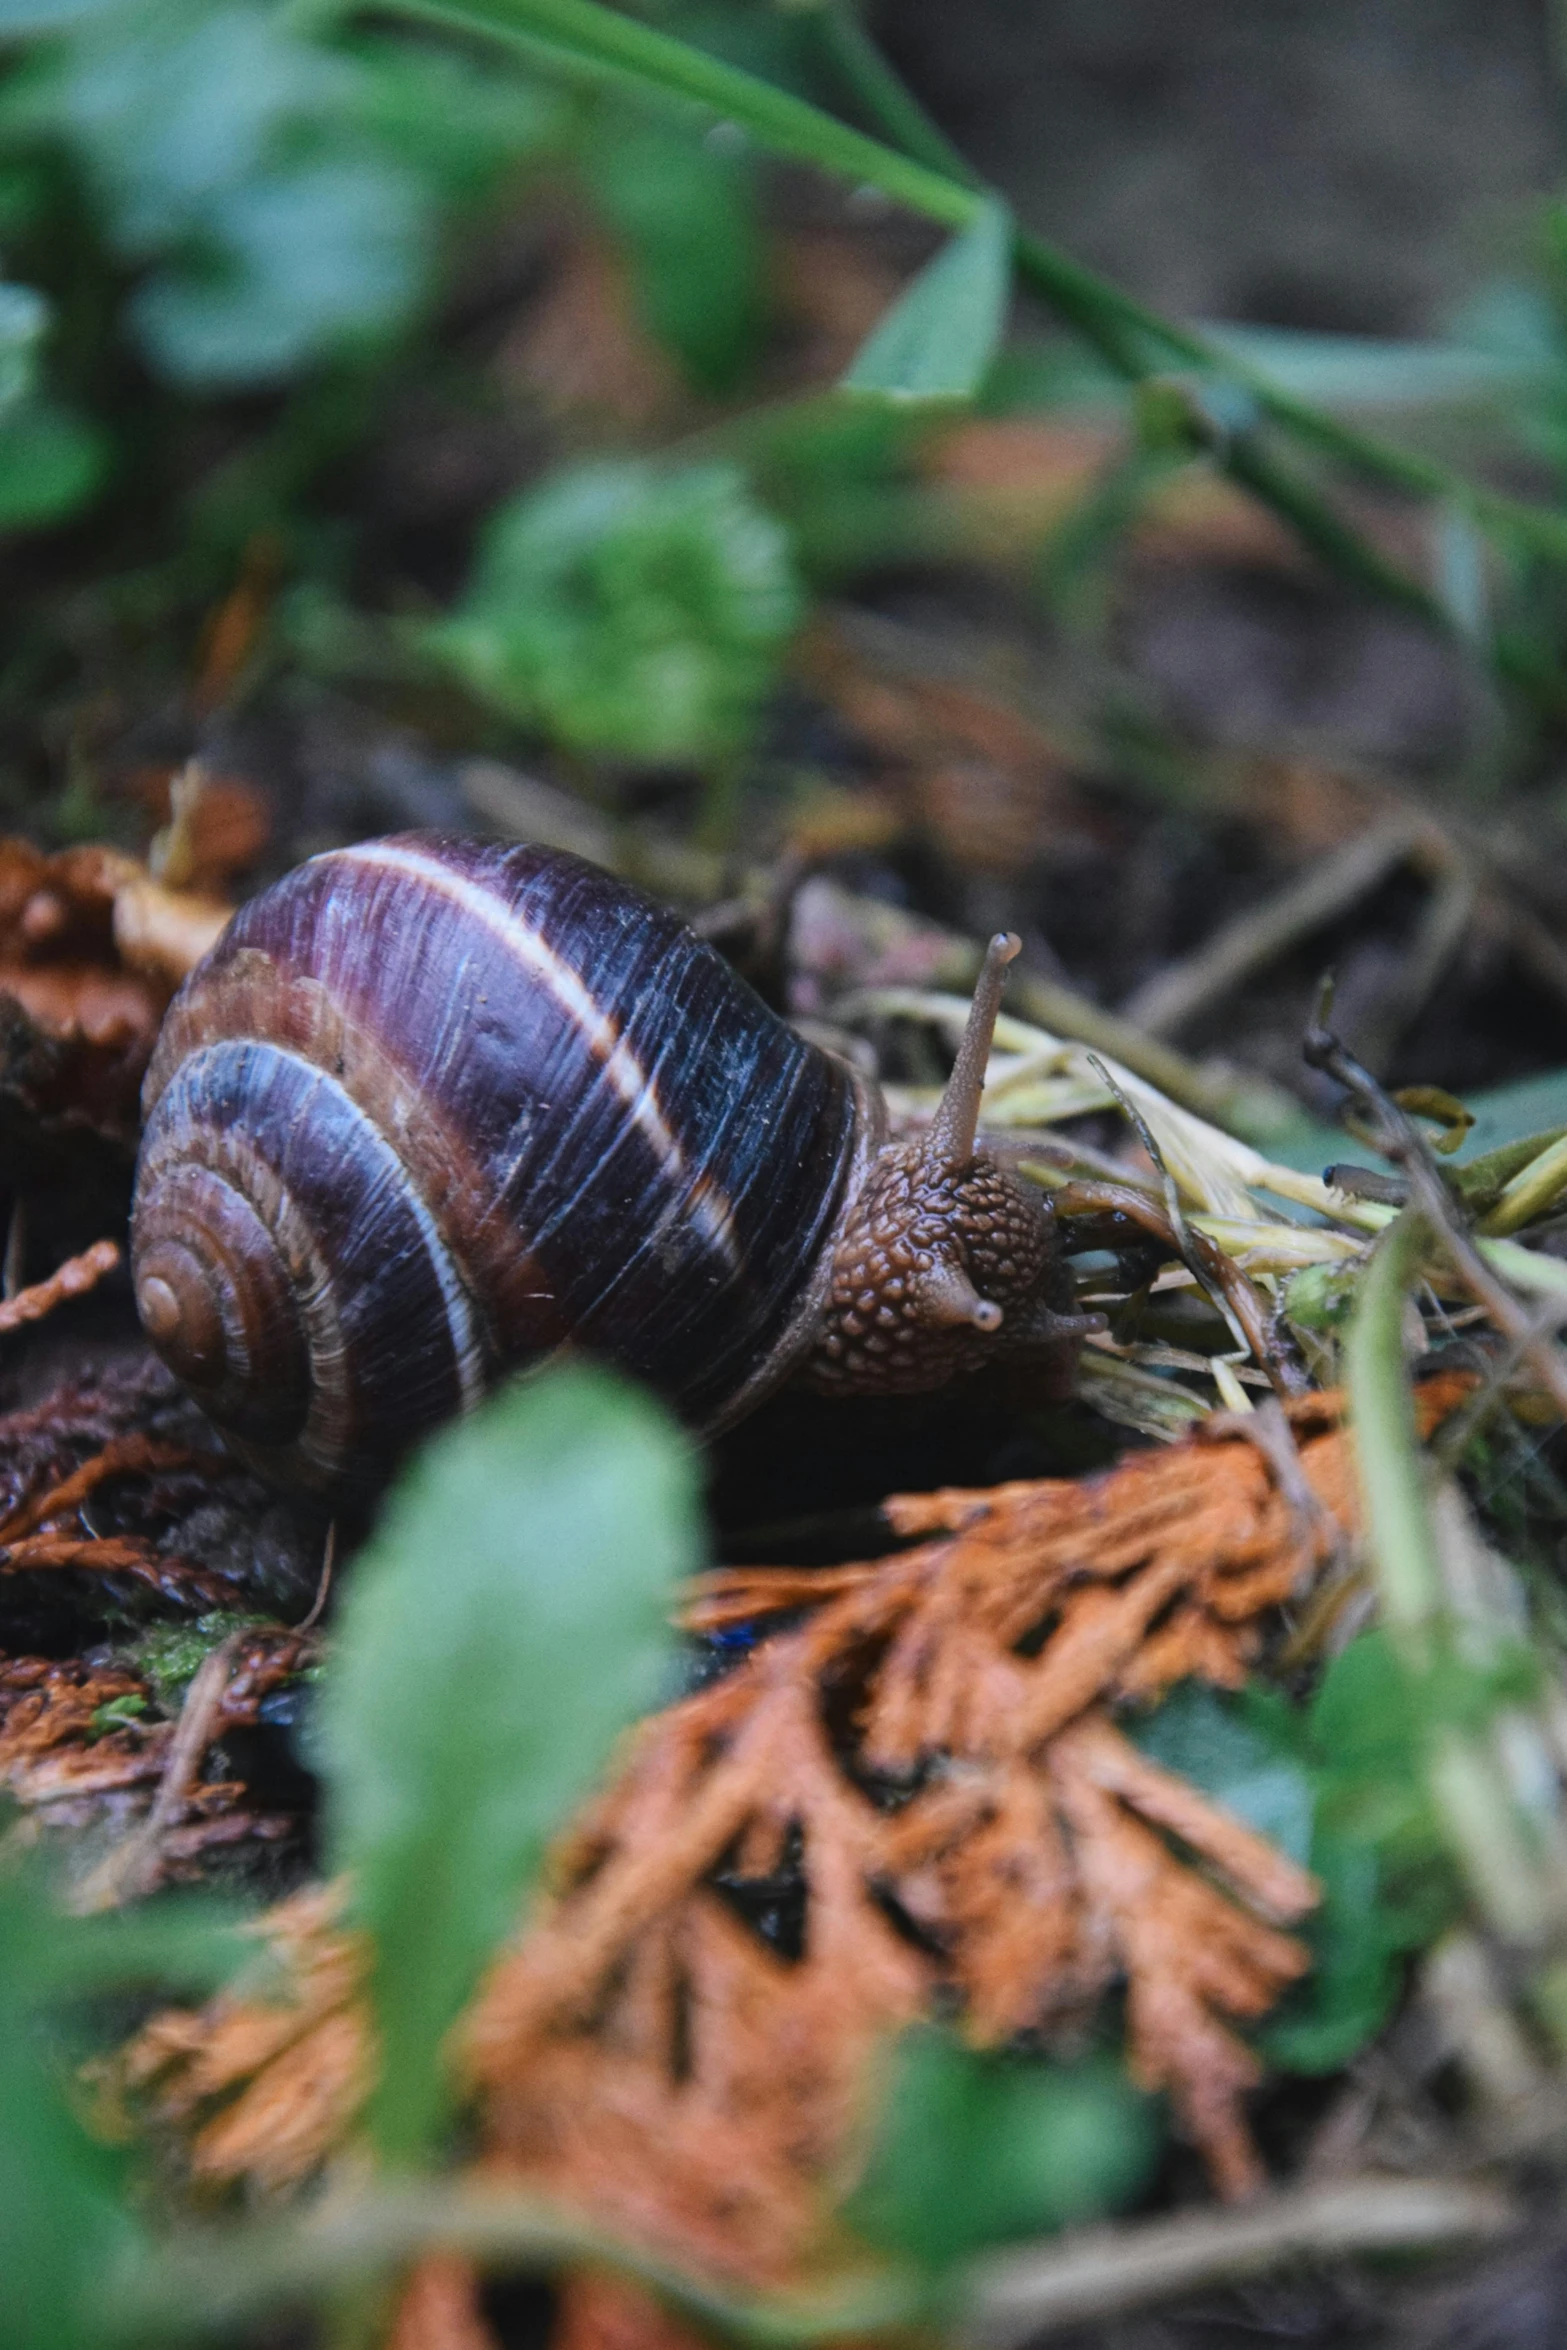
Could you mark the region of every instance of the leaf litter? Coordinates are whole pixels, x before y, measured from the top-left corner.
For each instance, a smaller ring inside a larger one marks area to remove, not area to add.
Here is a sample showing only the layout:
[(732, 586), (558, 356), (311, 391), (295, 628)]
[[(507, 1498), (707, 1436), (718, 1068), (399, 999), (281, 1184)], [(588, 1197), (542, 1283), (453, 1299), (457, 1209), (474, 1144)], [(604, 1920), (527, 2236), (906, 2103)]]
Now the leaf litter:
[[(953, 2016), (973, 2045), (1083, 2045), (1118, 1985), (1133, 2078), (1166, 2094), (1223, 2195), (1247, 2195), (1265, 2176), (1245, 2112), (1262, 2064), (1244, 2036), (1310, 1963), (1298, 1932), (1320, 1890), (1298, 1862), (1131, 1742), (1117, 1717), (1188, 1680), (1233, 1690), (1357, 1522), (1351, 1449), (1331, 1395), (1288, 1407), (1294, 1478), (1244, 1423), (1217, 1422), (1182, 1445), (1130, 1457), (1101, 1476), (891, 1498), (885, 1516), (913, 1546), (882, 1560), (824, 1570), (720, 1569), (688, 1587), (683, 1623), (720, 1642), (745, 1641), (726, 1671), (636, 1727), (611, 1778), (556, 1847), (541, 1904), (492, 1970), (459, 2031), (461, 2069), (478, 2122), (481, 2167), (591, 2212), (598, 2225), (711, 2273), (774, 2286), (798, 2278), (831, 2244), (824, 2215), (866, 2157), (866, 2082), (884, 2040), (922, 2015)], [(135, 2107), (182, 2140), (198, 2183), (292, 2186), (350, 2146), (374, 2066), (359, 1950), (331, 1887), (311, 1890), (262, 1922), (288, 1987), (157, 2017), (122, 2056), (118, 2085)], [(1463, 1371), (1420, 1388), (1420, 1421), (1429, 1431), (1473, 1388)]]

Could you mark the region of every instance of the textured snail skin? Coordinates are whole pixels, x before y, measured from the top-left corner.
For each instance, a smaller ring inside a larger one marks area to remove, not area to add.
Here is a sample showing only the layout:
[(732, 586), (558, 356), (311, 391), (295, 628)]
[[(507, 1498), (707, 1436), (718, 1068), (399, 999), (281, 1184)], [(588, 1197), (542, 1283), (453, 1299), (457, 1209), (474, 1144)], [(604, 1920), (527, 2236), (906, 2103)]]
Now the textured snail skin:
[[(947, 1169), (917, 1145), (882, 1153), (852, 1204), (834, 1250), (830, 1285), (802, 1374), (808, 1384), (828, 1392), (890, 1394), (923, 1392), (982, 1368), (1004, 1339), (1005, 1351), (1058, 1346), (1062, 1331), (1056, 1305), (1069, 1302), (1051, 1212), (1042, 1198), (982, 1153), (961, 1170)], [(954, 1258), (954, 1237), (960, 1237), (963, 1274), (982, 1300), (999, 1310), (988, 1326), (966, 1318), (933, 1318), (929, 1285)]]
[(564, 853), (413, 834), (319, 856), (242, 909), (173, 1003), (144, 1088), (145, 1127), (132, 1226), (133, 1277), (147, 1335), (219, 1425), (274, 1480), (317, 1489), (374, 1481), (417, 1436), (472, 1403), (495, 1378), (571, 1342), (644, 1376), (699, 1426), (728, 1417), (781, 1377), (811, 1337), (839, 1210), (877, 1136), (855, 1081), (842, 1065), (794, 1035), (681, 921), (630, 887)]

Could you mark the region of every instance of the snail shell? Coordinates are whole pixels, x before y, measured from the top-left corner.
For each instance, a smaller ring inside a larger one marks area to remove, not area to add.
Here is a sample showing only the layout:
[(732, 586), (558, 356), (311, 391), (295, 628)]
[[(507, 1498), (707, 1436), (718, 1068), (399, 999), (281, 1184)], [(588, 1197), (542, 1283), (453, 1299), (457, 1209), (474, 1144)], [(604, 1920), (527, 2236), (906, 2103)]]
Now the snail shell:
[[(1054, 1243), (1041, 1200), (975, 1150), (972, 1108), (953, 1114), (939, 1148), (883, 1151), (881, 1101), (838, 1060), (794, 1034), (684, 923), (633, 888), (562, 852), (415, 833), (315, 857), (241, 910), (173, 1003), (144, 1086), (145, 1128), (131, 1228), (137, 1306), (152, 1343), (241, 1452), (274, 1481), (320, 1490), (373, 1482), (425, 1431), (471, 1406), (500, 1375), (570, 1344), (611, 1358), (660, 1389), (689, 1421), (708, 1429), (733, 1418), (798, 1366), (829, 1389), (925, 1387), (984, 1356), (1006, 1314), (1011, 1342), (1049, 1342), (1079, 1327), (1049, 1310)], [(994, 1000), (964, 1087), (976, 1109)]]

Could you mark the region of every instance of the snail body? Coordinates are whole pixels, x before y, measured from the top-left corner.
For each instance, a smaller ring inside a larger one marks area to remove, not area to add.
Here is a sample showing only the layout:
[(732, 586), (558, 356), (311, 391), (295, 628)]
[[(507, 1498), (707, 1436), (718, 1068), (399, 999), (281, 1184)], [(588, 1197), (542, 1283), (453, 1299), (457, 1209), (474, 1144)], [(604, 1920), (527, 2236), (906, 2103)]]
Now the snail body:
[(927, 1141), (889, 1149), (880, 1097), (834, 1057), (795, 1034), (675, 915), (604, 872), (561, 852), (416, 833), (313, 858), (242, 909), (172, 1004), (148, 1074), (131, 1235), (137, 1309), (154, 1346), (238, 1449), (274, 1481), (320, 1490), (373, 1483), (425, 1431), (471, 1406), (499, 1376), (571, 1345), (614, 1360), (656, 1386), (694, 1426), (725, 1425), (792, 1372), (836, 1391), (916, 1392), (976, 1366), (1002, 1345), (1060, 1346), (1085, 1325), (1054, 1312), (1059, 1261), (1047, 1204), (974, 1146), (974, 1120), (1009, 941), (993, 944), (958, 1069)]

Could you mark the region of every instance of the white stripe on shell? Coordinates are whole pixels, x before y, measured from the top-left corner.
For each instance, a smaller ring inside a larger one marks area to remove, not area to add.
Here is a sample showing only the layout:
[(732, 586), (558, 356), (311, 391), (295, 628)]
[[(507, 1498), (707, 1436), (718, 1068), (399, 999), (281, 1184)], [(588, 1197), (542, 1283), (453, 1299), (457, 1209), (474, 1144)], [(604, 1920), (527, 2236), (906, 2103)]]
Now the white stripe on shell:
[(487, 889), (421, 852), (382, 842), (370, 842), (327, 853), (331, 862), (350, 861), (376, 870), (405, 872), (428, 884), (479, 922), (545, 986), (575, 1026), (626, 1108), (631, 1121), (653, 1151), (665, 1176), (675, 1183), (692, 1185), (687, 1211), (733, 1273), (740, 1270), (741, 1257), (729, 1204), (705, 1177), (692, 1178), (682, 1147), (663, 1116), (654, 1080), (609, 1015), (599, 1005), (578, 976), (539, 933)]
[[(397, 1171), (397, 1194), (412, 1213), (441, 1294), (461, 1396), (461, 1412), (471, 1411), (485, 1396), (484, 1356), (467, 1290), (455, 1270), (443, 1236), (429, 1208), (384, 1137), (377, 1137)], [(280, 1057), (300, 1061), (315, 1082), (337, 1094), (357, 1119), (369, 1124), (366, 1113), (335, 1077), (284, 1047), (273, 1047)]]

